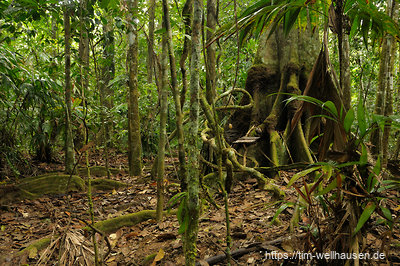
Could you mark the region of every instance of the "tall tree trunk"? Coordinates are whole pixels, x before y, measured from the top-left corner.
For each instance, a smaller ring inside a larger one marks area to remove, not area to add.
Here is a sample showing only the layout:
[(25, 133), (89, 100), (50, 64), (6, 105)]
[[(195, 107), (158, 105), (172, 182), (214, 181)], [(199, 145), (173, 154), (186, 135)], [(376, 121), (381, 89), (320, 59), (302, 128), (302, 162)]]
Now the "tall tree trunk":
[[(247, 147), (247, 156), (251, 157), (261, 165), (268, 165), (277, 166), (291, 162), (309, 162), (313, 161), (304, 132), (305, 125), (299, 121), (292, 127), (291, 122), (299, 106), (298, 102), (294, 101), (285, 106), (284, 100), (288, 97), (281, 93), (301, 94), (305, 89), (308, 77), (317, 58), (320, 47), (318, 34), (312, 32), (311, 26), (303, 31), (293, 29), (286, 38), (281, 29), (277, 29), (268, 39), (269, 32), (268, 30), (262, 35), (253, 66), (248, 72), (246, 83), (246, 90), (252, 95), (254, 103), (251, 110), (238, 110), (233, 113), (225, 128), (225, 136), (229, 144), (244, 136), (250, 131), (250, 135), (259, 136), (260, 140), (256, 143)], [(242, 97), (241, 106), (249, 103), (248, 97)]]
[(103, 45), (103, 58), (102, 79), (100, 83), (100, 100), (102, 108), (101, 116), (101, 120), (103, 132), (103, 137), (104, 153), (107, 173), (107, 177), (110, 178), (109, 165), (109, 149), (111, 142), (112, 127), (113, 127), (112, 119), (110, 111), (113, 106), (113, 92), (110, 88), (109, 83), (114, 78), (115, 74), (115, 70), (114, 55), (115, 51), (114, 42), (114, 32), (112, 24), (113, 20), (112, 16), (106, 15), (106, 21), (103, 25), (104, 44)]
[(148, 53), (147, 58), (147, 82), (152, 84), (153, 80), (154, 60), (153, 50), (154, 45), (154, 41), (155, 15), (155, 9), (156, 1), (154, 0), (149, 0), (149, 26), (148, 41), (148, 45), (147, 49)]
[(180, 60), (180, 67), (182, 75), (182, 89), (180, 94), (181, 108), (183, 109), (185, 102), (186, 94), (188, 85), (187, 82), (187, 78), (186, 59), (188, 58), (190, 47), (190, 40), (188, 36), (192, 35), (191, 34), (191, 21), (193, 9), (193, 5), (192, 0), (186, 0), (185, 4), (182, 11), (183, 22), (185, 28), (183, 49), (182, 54)]
[[(376, 95), (375, 108), (374, 113), (380, 115), (390, 115), (393, 111), (393, 101), (392, 97), (393, 83), (393, 74), (395, 55), (395, 46), (393, 37), (387, 34), (384, 39), (382, 46), (379, 71), (378, 76), (378, 86)], [(381, 158), (383, 165), (386, 165), (388, 154), (388, 140), (390, 132), (390, 124), (387, 124), (383, 133), (376, 124), (371, 134), (371, 142), (373, 146), (371, 150), (373, 154)], [(393, 18), (397, 18), (398, 14), (396, 1), (388, 0), (387, 3), (387, 14)]]
[(70, 47), (71, 32), (70, 19), (70, 10), (67, 4), (64, 7), (64, 14), (65, 48), (65, 171), (68, 173), (72, 173), (75, 160), (74, 147), (72, 133), (72, 125), (71, 118), (72, 120), (71, 85), (71, 70)]
[(337, 36), (338, 36), (339, 59), (340, 81), (340, 88), (342, 93), (343, 103), (347, 111), (350, 108), (351, 98), (351, 80), (349, 62), (350, 51), (349, 42), (348, 30), (346, 26), (347, 24), (347, 18), (344, 14), (344, 7), (345, 1), (341, 0), (334, 0), (335, 6), (335, 16), (330, 18), (335, 20), (333, 22), (335, 26)]
[(160, 112), (160, 133), (158, 150), (157, 161), (157, 211), (156, 215), (157, 217), (157, 221), (161, 221), (164, 201), (164, 165), (165, 149), (167, 133), (166, 132), (166, 124), (168, 104), (168, 85), (169, 87), (168, 78), (168, 74), (167, 70), (168, 64), (168, 58), (167, 35), (164, 32), (162, 42), (162, 48), (161, 65), (162, 69), (161, 73), (162, 85), (160, 95), (160, 105), (161, 103)]
[(128, 0), (127, 26), (128, 30), (127, 37), (128, 41), (127, 62), (129, 91), (128, 110), (128, 147), (129, 149), (128, 154), (129, 172), (130, 176), (138, 176), (142, 174), (142, 151), (140, 125), (139, 104), (138, 79), (138, 42), (137, 21), (134, 20), (137, 18), (138, 0)]
[(190, 110), (188, 126), (188, 165), (189, 163), (187, 183), (188, 184), (187, 207), (189, 218), (188, 226), (185, 235), (185, 253), (186, 265), (195, 265), (196, 255), (196, 245), (198, 229), (198, 222), (200, 205), (199, 202), (199, 164), (198, 129), (199, 103), (199, 94), (200, 50), (200, 43), (202, 14), (203, 10), (202, 1), (198, 0), (194, 0), (193, 10), (194, 10), (191, 39), (192, 41), (192, 46), (191, 65), (190, 72), (191, 76), (190, 83)]
[(346, 110), (349, 110), (351, 106), (351, 81), (350, 60), (350, 50), (349, 35), (343, 29), (342, 50), (341, 69), (340, 74), (341, 72), (340, 80), (341, 78), (341, 83), (343, 96), (343, 100), (344, 106)]
[(176, 122), (178, 138), (178, 153), (180, 169), (178, 174), (181, 182), (181, 190), (186, 190), (186, 163), (184, 143), (183, 119), (183, 115), (178, 87), (176, 64), (174, 52), (174, 48), (172, 40), (172, 31), (170, 23), (169, 15), (169, 11), (168, 0), (163, 0), (163, 18), (167, 33), (167, 40), (169, 56), (171, 77), (171, 81), (172, 91), (174, 99), (176, 112)]
[[(393, 82), (395, 74), (394, 63), (396, 59), (397, 43), (392, 35), (388, 37), (389, 54), (388, 71), (385, 82), (386, 83), (385, 100), (384, 115), (387, 116), (393, 115)], [(384, 128), (382, 140), (382, 164), (385, 168), (387, 165), (389, 154), (389, 142), (391, 127), (391, 121), (387, 121), (387, 123)], [(397, 1), (393, 0), (388, 0), (388, 6), (389, 14), (395, 22), (397, 21), (399, 13)]]
[[(216, 50), (215, 48), (216, 44), (215, 42), (208, 46), (206, 53), (206, 97), (209, 104), (211, 104), (216, 95)], [(213, 39), (216, 26), (216, 20), (217, 16), (216, 11), (216, 0), (207, 0), (207, 17), (206, 42), (209, 43)]]

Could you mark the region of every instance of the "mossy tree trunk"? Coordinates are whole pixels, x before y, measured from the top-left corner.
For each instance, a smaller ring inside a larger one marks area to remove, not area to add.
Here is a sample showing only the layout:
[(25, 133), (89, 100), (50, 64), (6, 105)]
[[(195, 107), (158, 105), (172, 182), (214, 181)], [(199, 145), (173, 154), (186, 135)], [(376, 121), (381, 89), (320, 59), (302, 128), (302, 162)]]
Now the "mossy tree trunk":
[(176, 63), (173, 44), (172, 39), (172, 32), (169, 15), (169, 7), (168, 0), (163, 0), (163, 15), (164, 24), (166, 29), (167, 37), (168, 50), (170, 66), (171, 80), (172, 93), (174, 98), (176, 117), (176, 122), (178, 141), (179, 174), (178, 172), (181, 183), (181, 190), (186, 190), (186, 160), (184, 142), (183, 117), (181, 102), (178, 88), (178, 84), (176, 67)]
[[(235, 111), (229, 120), (225, 129), (225, 137), (230, 144), (247, 133), (261, 137), (259, 141), (247, 148), (247, 154), (252, 157), (261, 165), (270, 165), (277, 166), (291, 162), (312, 162), (313, 158), (308, 147), (309, 141), (306, 137), (305, 121), (299, 120), (292, 130), (291, 120), (301, 104), (295, 100), (287, 104), (283, 101), (289, 97), (283, 93), (290, 93), (298, 95), (302, 94), (306, 86), (308, 77), (316, 60), (321, 46), (317, 35), (308, 27), (303, 30), (292, 30), (288, 36), (284, 36), (283, 32), (279, 29), (268, 38), (269, 31), (265, 32), (261, 38), (253, 67), (249, 70), (245, 89), (252, 95), (254, 102), (251, 112), (239, 110)], [(241, 105), (249, 104), (248, 97), (243, 97)]]
[(127, 63), (129, 92), (128, 109), (128, 147), (129, 149), (128, 154), (129, 172), (130, 176), (138, 176), (142, 174), (142, 154), (141, 135), (140, 126), (139, 103), (138, 78), (138, 40), (137, 23), (136, 19), (138, 10), (138, 0), (128, 0), (127, 27), (128, 31), (127, 36), (128, 42)]
[[(378, 85), (375, 104), (375, 114), (382, 115), (389, 115), (393, 114), (393, 97), (392, 99), (394, 69), (394, 65), (396, 50), (396, 44), (393, 37), (387, 34), (383, 40), (380, 58), (380, 64), (378, 76)], [(390, 121), (385, 127), (383, 131), (376, 125), (371, 133), (372, 153), (382, 159), (383, 166), (387, 165), (388, 153), (388, 142), (390, 131)], [(398, 4), (394, 1), (388, 1), (387, 14), (396, 20), (398, 16)]]
[(147, 82), (152, 84), (153, 80), (154, 58), (153, 53), (154, 47), (153, 49), (154, 44), (154, 40), (155, 18), (155, 11), (156, 1), (154, 0), (149, 0), (149, 10), (148, 8), (149, 16), (148, 44), (147, 51), (148, 52), (147, 59)]
[(166, 124), (168, 104), (168, 85), (169, 87), (167, 70), (168, 66), (168, 55), (167, 38), (167, 34), (164, 32), (162, 42), (161, 71), (162, 84), (160, 95), (160, 105), (161, 103), (160, 112), (160, 133), (158, 150), (157, 159), (157, 212), (156, 214), (157, 218), (157, 222), (162, 220), (164, 200), (164, 163), (166, 140), (167, 135), (166, 128)]
[[(216, 96), (216, 50), (215, 48), (217, 43), (213, 42), (206, 50), (206, 97), (209, 104), (212, 103)], [(216, 21), (217, 17), (216, 10), (216, 4), (215, 0), (207, 0), (207, 11), (206, 38), (206, 42), (209, 43), (213, 39), (216, 26)]]
[(105, 21), (103, 25), (103, 34), (104, 38), (103, 47), (103, 52), (102, 75), (99, 87), (100, 91), (100, 102), (102, 107), (101, 116), (101, 121), (103, 133), (102, 139), (103, 141), (105, 161), (107, 172), (107, 177), (110, 178), (109, 165), (109, 149), (111, 142), (111, 138), (113, 125), (110, 111), (113, 106), (113, 92), (110, 88), (109, 83), (114, 78), (115, 74), (115, 67), (114, 56), (115, 52), (114, 39), (113, 20), (112, 16), (107, 14)]
[(71, 65), (70, 42), (71, 36), (70, 13), (70, 8), (67, 3), (64, 7), (64, 30), (65, 34), (64, 38), (65, 46), (65, 99), (65, 158), (65, 169), (66, 173), (70, 173), (73, 171), (75, 160), (74, 147), (72, 131), (72, 119), (71, 80)]
[(200, 39), (203, 3), (199, 0), (194, 0), (193, 9), (194, 13), (193, 18), (191, 39), (192, 43), (191, 65), (190, 70), (191, 77), (190, 82), (190, 110), (188, 126), (188, 133), (187, 137), (188, 143), (188, 166), (189, 164), (187, 182), (188, 186), (187, 203), (187, 208), (189, 219), (188, 225), (185, 234), (185, 255), (186, 265), (195, 265), (197, 249), (196, 251), (196, 245), (198, 229), (198, 222), (200, 205), (199, 200), (199, 149), (198, 145), (199, 111), (199, 93), (200, 51)]
[(180, 94), (181, 108), (183, 109), (185, 101), (188, 86), (187, 77), (186, 59), (188, 58), (190, 49), (190, 40), (188, 36), (192, 35), (191, 34), (191, 22), (193, 9), (193, 5), (192, 0), (186, 0), (186, 1), (182, 10), (183, 23), (184, 23), (185, 30), (185, 34), (183, 48), (181, 57), (179, 62), (182, 75), (182, 89)]

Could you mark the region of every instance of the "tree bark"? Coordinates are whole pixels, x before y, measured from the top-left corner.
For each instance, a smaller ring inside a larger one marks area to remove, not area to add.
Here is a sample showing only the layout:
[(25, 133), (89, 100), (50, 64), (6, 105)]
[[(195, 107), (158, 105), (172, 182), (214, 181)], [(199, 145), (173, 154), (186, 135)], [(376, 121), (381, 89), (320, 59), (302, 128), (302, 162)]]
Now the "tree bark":
[(156, 4), (155, 0), (149, 0), (149, 27), (148, 42), (147, 53), (148, 51), (147, 60), (147, 82), (152, 84), (153, 80), (154, 59), (153, 51), (154, 43), (154, 35), (155, 21), (154, 23), (155, 17), (155, 8)]
[(196, 245), (198, 229), (198, 222), (200, 205), (199, 202), (199, 159), (198, 128), (199, 106), (199, 94), (200, 50), (200, 40), (203, 2), (199, 0), (194, 0), (193, 8), (194, 12), (192, 28), (192, 45), (191, 66), (190, 70), (191, 74), (190, 85), (190, 110), (188, 126), (188, 164), (191, 166), (188, 169), (188, 179), (187, 177), (188, 190), (187, 207), (189, 218), (188, 226), (185, 235), (185, 255), (186, 265), (195, 265), (197, 249), (196, 251)]
[(128, 145), (129, 149), (128, 153), (129, 167), (129, 172), (130, 176), (138, 176), (142, 174), (142, 151), (140, 125), (139, 105), (138, 76), (138, 40), (137, 23), (136, 19), (137, 15), (138, 4), (138, 0), (128, 0), (127, 27), (128, 31), (127, 35), (128, 43), (127, 59), (128, 79), (129, 92), (128, 109)]
[(185, 102), (188, 84), (187, 83), (187, 78), (186, 59), (188, 58), (190, 47), (190, 39), (187, 37), (191, 35), (191, 21), (193, 9), (193, 5), (192, 0), (186, 0), (185, 4), (182, 11), (183, 22), (185, 28), (183, 49), (181, 57), (179, 62), (182, 75), (182, 89), (180, 95), (181, 108), (183, 109)]
[[(215, 49), (216, 44), (215, 42), (208, 46), (206, 53), (206, 97), (209, 104), (212, 103), (216, 96), (216, 47)], [(206, 38), (206, 42), (209, 43), (213, 39), (216, 26), (216, 16), (217, 18), (216, 9), (216, 4), (215, 0), (207, 0), (207, 19)]]
[[(237, 110), (232, 115), (225, 127), (225, 136), (229, 144), (246, 135), (262, 137), (254, 144), (247, 146), (247, 156), (252, 158), (262, 166), (277, 166), (291, 162), (312, 162), (313, 159), (308, 146), (309, 142), (304, 133), (306, 125), (300, 120), (292, 126), (291, 122), (301, 103), (294, 101), (286, 105), (283, 101), (289, 97), (283, 93), (302, 94), (305, 89), (309, 75), (317, 58), (320, 47), (318, 35), (312, 32), (312, 28), (308, 27), (304, 30), (292, 30), (286, 38), (280, 28), (268, 38), (269, 33), (268, 29), (262, 36), (253, 66), (248, 72), (246, 84), (246, 90), (252, 95), (254, 104), (250, 112)], [(245, 105), (250, 102), (244, 97), (239, 105)]]
[(103, 141), (105, 161), (107, 172), (107, 177), (110, 178), (109, 165), (109, 150), (111, 142), (111, 138), (113, 125), (110, 111), (113, 106), (113, 92), (110, 88), (109, 83), (114, 78), (115, 74), (115, 68), (114, 55), (115, 51), (114, 42), (114, 32), (112, 24), (113, 19), (110, 15), (106, 15), (106, 21), (103, 25), (103, 34), (104, 38), (103, 47), (103, 58), (102, 75), (100, 83), (100, 102), (102, 107), (101, 116), (101, 121), (103, 133)]
[(72, 119), (71, 86), (71, 74), (70, 43), (71, 35), (70, 16), (70, 12), (69, 8), (66, 4), (64, 7), (64, 22), (65, 40), (64, 38), (65, 46), (65, 169), (66, 173), (72, 173), (74, 167), (75, 160), (74, 147), (72, 133)]
[(169, 85), (168, 80), (167, 65), (168, 55), (167, 38), (167, 34), (164, 32), (162, 42), (162, 48), (161, 65), (162, 69), (161, 73), (162, 83), (160, 95), (160, 133), (158, 150), (157, 161), (157, 218), (157, 222), (162, 220), (164, 200), (164, 166), (165, 148), (167, 135), (166, 128), (166, 124), (168, 104), (168, 87)]
[[(396, 49), (396, 45), (392, 36), (388, 34), (384, 38), (382, 46), (379, 71), (378, 76), (378, 85), (375, 104), (375, 114), (388, 116), (393, 114), (393, 99), (392, 97), (393, 85), (394, 65)], [(381, 158), (383, 167), (387, 164), (388, 156), (388, 143), (391, 126), (390, 127), (391, 122), (389, 120), (385, 126), (383, 132), (381, 130), (376, 124), (371, 134), (371, 143), (373, 144), (372, 153)], [(388, 0), (387, 3), (387, 14), (395, 20), (398, 16), (398, 6), (396, 1)]]
[(176, 123), (178, 138), (178, 148), (179, 166), (180, 166), (178, 175), (181, 182), (181, 189), (182, 191), (186, 190), (186, 163), (184, 141), (183, 120), (183, 116), (178, 86), (176, 64), (174, 52), (174, 48), (172, 40), (172, 33), (169, 16), (169, 9), (168, 0), (163, 0), (163, 4), (164, 24), (166, 28), (168, 49), (170, 65), (171, 79), (171, 86), (175, 104), (176, 118)]

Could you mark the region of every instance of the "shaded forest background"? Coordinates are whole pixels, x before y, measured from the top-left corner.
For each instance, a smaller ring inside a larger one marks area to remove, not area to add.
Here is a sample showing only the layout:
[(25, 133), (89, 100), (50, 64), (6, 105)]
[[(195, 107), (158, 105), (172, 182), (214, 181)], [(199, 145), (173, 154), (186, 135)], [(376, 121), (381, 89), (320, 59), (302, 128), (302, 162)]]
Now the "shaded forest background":
[[(70, 228), (57, 234), (57, 244), (45, 236), (24, 252), (4, 260), (11, 263), (22, 257), (25, 262), (58, 260), (51, 254), (57, 249), (64, 263), (78, 254), (63, 254), (67, 241), (90, 251), (83, 263), (100, 265), (110, 259), (110, 236), (125, 226), (134, 226), (150, 219), (170, 222), (171, 229), (183, 237), (180, 252), (188, 266), (199, 260), (196, 244), (198, 235), (202, 236), (201, 217), (214, 208), (221, 212), (215, 220), (225, 225), (220, 260), (200, 249), (200, 255), (209, 254), (208, 263), (234, 263), (238, 257), (256, 251), (270, 251), (268, 245), (278, 245), (282, 252), (364, 252), (378, 249), (386, 254), (386, 262), (398, 262), (398, 237), (400, 166), (399, 110), (400, 106), (398, 2), (392, 1), (337, 0), (333, 1), (227, 1), (223, 0), (149, 1), (86, 0), (78, 1), (21, 0), (0, 2), (0, 202), (6, 218), (17, 209), (13, 204), (33, 204), (46, 195), (62, 196), (69, 219), (82, 222), (81, 228)], [(286, 225), (276, 235), (292, 235), (299, 239), (290, 249), (282, 244), (286, 238), (246, 246), (243, 255), (232, 236), (240, 237), (237, 228), (243, 228), (231, 217), (232, 207), (247, 204), (239, 199), (247, 193), (266, 196), (261, 205), (270, 209), (268, 225)], [(142, 209), (100, 219), (91, 192), (104, 191), (149, 194), (143, 183), (151, 184), (156, 201)], [(76, 192), (87, 192), (87, 212), (83, 219), (70, 202), (79, 202)], [(83, 229), (93, 237), (88, 247), (76, 230)], [(160, 262), (164, 256), (160, 249), (147, 261)], [(379, 240), (380, 246), (366, 245), (372, 233)], [(1, 222), (1, 231), (6, 235), (9, 222)], [(177, 220), (172, 225), (170, 209)], [(169, 260), (177, 259), (180, 255), (170, 255)], [(286, 213), (282, 222), (278, 216)]]

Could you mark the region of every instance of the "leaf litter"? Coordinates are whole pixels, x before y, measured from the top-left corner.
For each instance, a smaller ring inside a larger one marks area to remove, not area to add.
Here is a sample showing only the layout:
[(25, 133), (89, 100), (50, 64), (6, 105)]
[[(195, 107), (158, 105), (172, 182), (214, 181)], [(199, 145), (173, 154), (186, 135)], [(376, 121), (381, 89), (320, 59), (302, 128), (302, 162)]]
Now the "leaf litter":
[[(87, 193), (71, 193), (69, 210), (66, 204), (68, 195), (47, 196), (34, 200), (25, 200), (0, 207), (0, 265), (9, 265), (25, 264), (33, 265), (51, 265), (58, 261), (62, 265), (93, 265), (93, 249), (91, 237), (84, 233), (82, 229), (86, 225), (82, 220), (89, 222)], [(288, 232), (292, 209), (288, 208), (281, 212), (278, 225), (271, 225), (270, 221), (281, 204), (270, 204), (276, 201), (266, 192), (256, 188), (256, 183), (251, 177), (246, 180), (236, 181), (229, 198), (232, 244), (232, 251), (251, 246), (255, 243), (266, 242), (306, 232), (301, 224), (307, 225), (307, 217), (302, 217), (300, 225), (293, 234)], [(168, 215), (159, 225), (152, 219), (130, 227), (124, 227), (107, 236), (113, 249), (105, 261), (105, 265), (184, 265), (184, 257), (181, 237), (178, 233), (179, 225), (175, 215)], [(109, 192), (97, 191), (93, 192), (93, 199), (96, 222), (121, 215), (155, 208), (156, 200), (156, 188), (150, 178), (151, 160), (146, 163), (144, 176), (140, 179), (136, 177), (130, 178), (124, 169), (127, 164), (123, 156), (117, 156), (112, 166), (122, 170), (111, 178), (130, 184), (129, 187)], [(198, 238), (198, 256), (200, 265), (206, 265), (205, 259), (224, 253), (226, 248), (225, 241), (226, 233), (224, 208), (218, 210), (211, 204), (205, 203), (202, 208)], [(283, 261), (266, 260), (263, 252), (255, 251), (234, 259), (238, 265), (279, 265)], [(384, 225), (373, 225), (366, 238), (363, 252), (373, 252), (380, 249), (382, 231), (386, 231)], [(276, 244), (267, 244), (268, 249), (291, 253), (302, 250), (304, 243), (289, 238)], [(391, 244), (387, 250), (392, 261), (400, 263), (400, 232), (394, 230)], [(45, 237), (50, 237), (51, 241), (47, 248), (40, 250), (33, 248), (24, 256), (15, 256), (18, 252), (31, 243)], [(176, 158), (166, 158), (167, 178), (169, 182), (177, 182), (172, 163), (176, 163)], [(287, 199), (296, 202), (296, 191), (286, 190)], [(101, 254), (105, 254), (108, 246), (98, 237)], [(219, 205), (223, 207), (223, 198), (215, 191), (214, 198)], [(54, 170), (50, 165), (41, 165), (42, 169), (50, 172)], [(282, 172), (285, 176), (285, 180), (289, 180), (294, 173)], [(175, 194), (166, 191), (166, 201)], [(286, 261), (287, 266), (299, 261)], [(286, 183), (282, 183), (280, 187), (285, 187)]]

